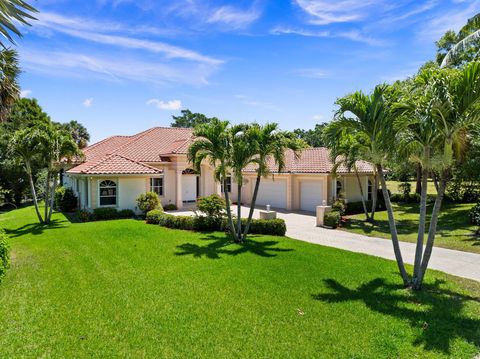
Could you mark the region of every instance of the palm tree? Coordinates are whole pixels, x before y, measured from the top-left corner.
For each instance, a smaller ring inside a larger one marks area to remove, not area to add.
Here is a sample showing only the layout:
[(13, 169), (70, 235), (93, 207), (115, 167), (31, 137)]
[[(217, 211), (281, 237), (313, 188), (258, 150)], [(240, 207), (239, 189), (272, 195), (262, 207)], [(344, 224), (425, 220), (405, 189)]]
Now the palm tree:
[(76, 121), (70, 121), (70, 122), (63, 124), (62, 125), (62, 126), (66, 131), (70, 133), (73, 139), (77, 144), (77, 146), (81, 149), (85, 148), (90, 140), (90, 135), (87, 130), (85, 126), (84, 126), (80, 123)]
[(253, 124), (249, 127), (248, 132), (250, 146), (255, 149), (255, 155), (252, 161), (256, 166), (256, 174), (257, 174), (254, 191), (250, 205), (249, 214), (243, 235), (243, 240), (245, 240), (251, 224), (262, 177), (268, 177), (271, 173), (268, 165), (269, 160), (273, 160), (280, 173), (285, 167), (285, 154), (288, 149), (292, 150), (296, 159), (300, 154), (301, 150), (305, 149), (308, 145), (302, 140), (298, 139), (294, 133), (285, 132), (279, 131), (278, 124), (274, 123), (268, 123), (264, 125)]
[(20, 98), (20, 89), (18, 83), (18, 79), (20, 72), (18, 61), (18, 56), (16, 51), (11, 49), (4, 49), (0, 51), (0, 123), (6, 122), (12, 106)]
[[(188, 160), (192, 163), (195, 170), (201, 172), (201, 165), (203, 161), (207, 161), (214, 169), (215, 179), (223, 184), (225, 189), (227, 188), (227, 178), (230, 173), (232, 139), (232, 135), (230, 130), (228, 121), (222, 121), (215, 118), (207, 124), (202, 124), (197, 126), (194, 131), (195, 140), (189, 147), (187, 156)], [(236, 239), (237, 237), (231, 211), (229, 193), (225, 190), (226, 209), (231, 235)]]
[(353, 169), (359, 187), (363, 209), (366, 217), (366, 221), (370, 221), (371, 219), (366, 203), (363, 187), (358, 171), (357, 165), (357, 161), (361, 159), (360, 156), (361, 143), (358, 142), (356, 136), (344, 128), (339, 126), (337, 121), (332, 121), (325, 129), (323, 135), (324, 140), (330, 151), (330, 159), (334, 164), (333, 173), (335, 174), (340, 166), (345, 166), (350, 173)]
[[(336, 104), (340, 106), (334, 118), (335, 126), (354, 132), (361, 146), (359, 150), (360, 157), (373, 164), (376, 168), (378, 176), (381, 182), (382, 191), (388, 215), (392, 243), (399, 271), (405, 285), (409, 285), (409, 278), (405, 268), (399, 244), (398, 234), (394, 217), (393, 209), (391, 204), (384, 173), (384, 164), (391, 152), (395, 139), (395, 133), (389, 103), (387, 99), (387, 91), (391, 90), (385, 85), (377, 85), (372, 94), (367, 95), (360, 91), (351, 94), (337, 100)], [(373, 212), (376, 201), (372, 206), (372, 220), (373, 218)], [(376, 188), (374, 188), (373, 195), (376, 196)]]
[[(38, 11), (23, 0), (0, 0), (0, 34), (10, 42), (15, 43), (10, 33), (12, 33), (20, 37), (23, 36), (14, 23), (18, 23), (29, 26), (29, 20), (37, 20), (29, 13), (35, 13)], [(1, 46), (5, 47), (4, 43), (0, 41)]]
[(421, 265), (415, 285), (415, 289), (421, 288), (431, 255), (436, 234), (438, 219), (447, 183), (450, 178), (451, 170), (455, 157), (460, 157), (466, 138), (475, 125), (480, 124), (480, 62), (472, 62), (460, 70), (445, 69), (437, 71), (434, 75), (430, 77), (427, 85), (432, 95), (431, 110), (431, 115), (435, 124), (435, 132), (438, 136), (438, 148), (439, 158), (436, 162), (440, 174), (439, 189), (432, 212), (426, 246), (423, 256)]

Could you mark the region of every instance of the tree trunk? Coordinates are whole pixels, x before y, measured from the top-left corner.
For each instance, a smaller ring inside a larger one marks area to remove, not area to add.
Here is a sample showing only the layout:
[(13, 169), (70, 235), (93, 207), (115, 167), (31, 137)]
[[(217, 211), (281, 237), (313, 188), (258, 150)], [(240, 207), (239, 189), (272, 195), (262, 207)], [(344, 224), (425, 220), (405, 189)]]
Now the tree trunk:
[(227, 218), (229, 225), (231, 233), (231, 234), (235, 240), (236, 238), (236, 233), (234, 224), (231, 211), (229, 193), (227, 187), (227, 180), (225, 177), (223, 181), (224, 182), (224, 186), (225, 200), (226, 204)]
[(374, 179), (372, 193), (372, 202), (371, 215), (370, 217), (372, 222), (374, 222), (374, 216), (375, 216), (378, 199), (378, 187), (379, 189), (378, 180), (378, 174), (376, 170), (374, 170)]
[(433, 171), (432, 173), (433, 183), (434, 183), (437, 194), (438, 194), (439, 190), (439, 187), (438, 178), (437, 174)]
[(426, 246), (423, 257), (419, 274), (418, 279), (415, 284), (414, 289), (418, 290), (421, 289), (432, 251), (437, 229), (438, 219), (440, 212), (442, 204), (446, 186), (447, 181), (444, 177), (440, 179), (439, 187), (439, 191), (436, 198), (432, 213)]
[(370, 217), (369, 218), (369, 213), (366, 205), (363, 188), (356, 166), (354, 166), (354, 170), (357, 180), (360, 191), (362, 203), (364, 211), (366, 217), (366, 221), (369, 221)]
[(422, 190), (422, 166), (419, 164), (417, 164), (416, 173), (416, 194), (421, 194)]
[(241, 193), (242, 185), (239, 183), (237, 183), (237, 238), (237, 242), (241, 242), (242, 240), (242, 231), (241, 212)]
[(428, 177), (428, 171), (422, 166), (421, 185), (421, 197), (420, 204), (419, 223), (415, 255), (414, 263), (413, 284), (415, 286), (418, 279), (422, 258), (423, 252), (423, 245), (425, 232), (426, 222), (427, 193)]
[(410, 282), (408, 275), (406, 271), (402, 256), (401, 251), (399, 244), (398, 235), (395, 222), (393, 210), (390, 200), (387, 188), (382, 166), (377, 164), (378, 173), (381, 182), (383, 194), (388, 215), (389, 223), (391, 234), (391, 238), (395, 256), (400, 274), (403, 280), (405, 286), (409, 286)]
[(47, 223), (50, 223), (54, 205), (55, 194), (57, 183), (57, 181), (56, 174), (53, 174), (53, 180), (52, 191), (50, 197), (50, 205), (48, 219)]
[(261, 179), (261, 175), (257, 175), (254, 191), (250, 206), (249, 214), (243, 236), (243, 240), (245, 241), (250, 227), (253, 216), (255, 206), (258, 192)]
[(41, 224), (45, 223), (44, 222), (40, 213), (40, 212), (38, 204), (36, 192), (33, 180), (33, 178), (30, 165), (28, 161), (25, 161), (25, 168), (28, 176), (34, 204), (37, 216), (40, 223)]
[(45, 223), (49, 223), (48, 215), (49, 211), (49, 204), (50, 186), (51, 172), (49, 168), (47, 171), (47, 176), (44, 191), (44, 219)]

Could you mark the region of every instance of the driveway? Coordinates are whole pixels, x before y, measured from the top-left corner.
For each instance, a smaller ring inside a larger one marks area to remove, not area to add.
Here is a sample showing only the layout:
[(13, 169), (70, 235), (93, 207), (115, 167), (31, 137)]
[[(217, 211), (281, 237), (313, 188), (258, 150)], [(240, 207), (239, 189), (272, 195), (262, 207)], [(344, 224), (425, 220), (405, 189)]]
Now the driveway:
[[(392, 244), (390, 240), (351, 233), (345, 231), (328, 229), (316, 227), (316, 217), (311, 213), (278, 211), (278, 217), (285, 220), (287, 227), (287, 231), (286, 235), (291, 238), (321, 245), (338, 248), (354, 252), (367, 254), (391, 260), (395, 260)], [(471, 253), (435, 247), (433, 250), (429, 264), (429, 268), (434, 269), (458, 276), (475, 280), (480, 281), (480, 254)], [(406, 242), (400, 242), (403, 258), (406, 263), (413, 264), (415, 249), (415, 244)], [(242, 217), (247, 217), (249, 208), (242, 206)], [(191, 215), (192, 211), (176, 211), (174, 214)], [(259, 208), (254, 211), (254, 218), (259, 218)], [(236, 207), (232, 206), (232, 211), (236, 212)]]

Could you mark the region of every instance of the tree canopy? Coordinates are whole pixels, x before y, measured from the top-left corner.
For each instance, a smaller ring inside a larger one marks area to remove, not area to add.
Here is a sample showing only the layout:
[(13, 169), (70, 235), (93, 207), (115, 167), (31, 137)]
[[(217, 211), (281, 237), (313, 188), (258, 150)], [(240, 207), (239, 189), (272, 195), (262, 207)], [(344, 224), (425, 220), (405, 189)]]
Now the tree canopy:
[(187, 128), (193, 128), (198, 125), (210, 123), (212, 120), (217, 119), (214, 117), (210, 118), (200, 113), (193, 113), (188, 109), (183, 109), (180, 116), (172, 116), (173, 121), (171, 124), (172, 127)]
[(320, 124), (316, 124), (314, 129), (305, 130), (303, 129), (296, 129), (293, 131), (298, 138), (303, 140), (309, 145), (313, 147), (324, 147), (325, 143), (323, 139), (323, 134), (324, 128), (328, 125), (325, 123)]

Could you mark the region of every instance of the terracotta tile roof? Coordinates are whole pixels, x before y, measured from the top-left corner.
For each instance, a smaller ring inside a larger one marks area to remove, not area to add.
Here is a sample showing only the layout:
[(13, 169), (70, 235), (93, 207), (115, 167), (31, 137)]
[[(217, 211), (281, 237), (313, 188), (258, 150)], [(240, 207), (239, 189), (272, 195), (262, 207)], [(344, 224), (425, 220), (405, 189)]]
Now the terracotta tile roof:
[[(159, 169), (146, 165), (148, 163), (165, 162), (169, 156), (178, 154), (182, 155), (186, 154), (189, 146), (193, 140), (193, 129), (184, 128), (156, 127), (132, 136), (113, 136), (90, 146), (84, 149), (85, 161), (66, 172), (71, 173), (98, 174), (110, 174), (159, 173)], [(296, 159), (293, 152), (289, 150), (286, 153), (286, 166), (282, 172), (305, 173), (332, 173), (333, 165), (329, 158), (329, 151), (325, 148), (310, 148), (303, 151), (300, 157)], [(360, 160), (357, 164), (359, 172), (370, 173), (374, 170), (369, 163)], [(271, 172), (278, 172), (278, 168), (272, 159), (269, 164)], [(340, 166), (337, 170), (338, 174), (348, 172), (344, 166)], [(254, 172), (256, 167), (250, 166), (245, 169), (246, 172)]]
[(138, 162), (120, 155), (115, 154), (109, 155), (97, 161), (86, 162), (67, 171), (68, 173), (96, 175), (97, 174), (158, 174), (163, 172), (162, 170), (154, 168), (154, 167), (144, 164)]
[[(334, 165), (330, 160), (329, 155), (329, 150), (324, 147), (320, 147), (316, 148), (309, 148), (305, 150), (300, 154), (299, 158), (295, 158), (293, 151), (287, 150), (285, 157), (285, 167), (281, 173), (331, 173), (333, 169)], [(362, 173), (369, 173), (373, 172), (373, 168), (370, 163), (363, 161), (358, 161), (357, 164), (358, 171)], [(278, 173), (278, 167), (272, 159), (269, 159), (268, 166), (271, 172)], [(337, 173), (348, 173), (347, 168), (342, 165), (337, 168)], [(246, 167), (245, 172), (254, 172), (256, 168), (254, 165)]]

